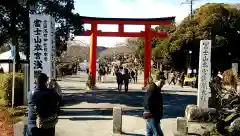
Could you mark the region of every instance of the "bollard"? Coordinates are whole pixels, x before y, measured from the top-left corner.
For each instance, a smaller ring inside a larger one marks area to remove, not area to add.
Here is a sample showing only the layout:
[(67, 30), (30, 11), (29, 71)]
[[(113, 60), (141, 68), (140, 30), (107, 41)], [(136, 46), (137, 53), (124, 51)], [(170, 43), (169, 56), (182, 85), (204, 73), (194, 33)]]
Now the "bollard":
[(14, 125), (14, 136), (24, 136), (25, 129), (25, 125), (24, 121), (20, 121), (22, 122), (19, 122), (15, 124)]
[(121, 134), (122, 132), (122, 108), (120, 107), (114, 107), (113, 110), (113, 133)]
[(183, 133), (183, 134), (187, 134), (188, 132), (187, 119), (182, 117), (177, 117), (177, 131)]

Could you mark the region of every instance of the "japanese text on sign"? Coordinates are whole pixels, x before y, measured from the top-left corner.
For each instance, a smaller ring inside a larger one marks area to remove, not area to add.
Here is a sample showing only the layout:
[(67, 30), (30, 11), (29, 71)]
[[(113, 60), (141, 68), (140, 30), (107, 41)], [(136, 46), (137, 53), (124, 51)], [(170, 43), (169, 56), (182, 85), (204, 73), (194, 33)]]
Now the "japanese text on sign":
[(52, 57), (51, 55), (52, 63), (52, 68), (51, 66), (52, 72), (52, 77), (55, 78), (56, 78), (56, 74), (55, 70), (56, 72), (55, 58), (56, 49), (54, 48), (56, 48), (55, 43), (55, 23), (54, 18), (51, 22), (51, 32), (52, 42), (51, 40), (52, 48)]
[(41, 27), (42, 21), (38, 19), (35, 19), (33, 23), (34, 35), (34, 51), (33, 49), (34, 59), (33, 57), (34, 61), (34, 77), (35, 77), (40, 73), (41, 73), (43, 68), (42, 63), (41, 57), (42, 53), (41, 54), (42, 46), (42, 40), (41, 35), (42, 37), (42, 32)]
[(199, 71), (198, 76), (199, 74), (198, 80), (199, 78), (198, 87), (198, 105), (201, 107), (208, 107), (208, 100), (210, 92), (209, 84), (210, 80), (211, 72), (211, 61), (210, 63), (211, 57), (211, 41), (209, 40), (202, 40), (200, 44), (199, 67)]
[(48, 44), (48, 27), (47, 20), (44, 20), (43, 26), (44, 30), (44, 35), (43, 33), (44, 39), (44, 44), (43, 42), (44, 48), (44, 60), (47, 61), (48, 61), (48, 46), (47, 48)]

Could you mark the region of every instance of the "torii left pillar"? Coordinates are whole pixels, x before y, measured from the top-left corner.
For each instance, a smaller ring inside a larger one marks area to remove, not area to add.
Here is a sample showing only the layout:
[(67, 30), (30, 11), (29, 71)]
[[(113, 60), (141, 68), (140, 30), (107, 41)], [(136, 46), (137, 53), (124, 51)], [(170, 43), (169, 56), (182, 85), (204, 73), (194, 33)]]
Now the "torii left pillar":
[(150, 80), (151, 66), (152, 54), (151, 56), (152, 50), (152, 46), (151, 42), (152, 38), (151, 34), (152, 30), (151, 29), (151, 25), (145, 25), (145, 38), (144, 53), (144, 87), (148, 87), (147, 86)]
[(88, 55), (90, 55), (89, 59), (90, 57), (89, 62), (89, 71), (93, 84), (94, 87), (96, 84), (96, 72), (97, 68), (96, 70), (97, 50), (97, 31), (98, 27), (97, 29), (97, 24), (91, 24), (91, 28), (92, 32), (91, 35), (91, 39), (90, 54)]

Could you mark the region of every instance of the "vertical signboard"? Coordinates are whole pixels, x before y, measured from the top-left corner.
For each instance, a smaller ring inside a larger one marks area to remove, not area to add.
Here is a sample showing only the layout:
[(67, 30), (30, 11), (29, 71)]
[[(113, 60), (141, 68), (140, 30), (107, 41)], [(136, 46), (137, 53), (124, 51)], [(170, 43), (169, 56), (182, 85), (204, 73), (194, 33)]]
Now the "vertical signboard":
[(51, 77), (52, 74), (50, 73), (52, 72), (51, 67), (52, 59), (51, 61), (52, 47), (51, 40), (52, 42), (51, 29), (51, 16), (47, 15), (37, 15), (31, 14), (30, 17), (30, 89), (33, 89), (34, 87), (35, 78), (39, 73), (43, 73), (47, 74), (47, 76)]
[(197, 103), (199, 107), (204, 108), (208, 108), (208, 100), (211, 95), (210, 93), (211, 93), (210, 89), (209, 84), (211, 77), (211, 43), (212, 45), (211, 40), (201, 40), (200, 43), (199, 63), (198, 83), (198, 98)]

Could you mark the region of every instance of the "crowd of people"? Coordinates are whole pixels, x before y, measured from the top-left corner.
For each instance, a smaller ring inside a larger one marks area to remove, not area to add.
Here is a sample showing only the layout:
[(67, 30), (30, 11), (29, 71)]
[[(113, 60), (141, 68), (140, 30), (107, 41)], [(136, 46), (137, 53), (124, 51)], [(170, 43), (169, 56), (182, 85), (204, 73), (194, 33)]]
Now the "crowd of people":
[(176, 84), (178, 81), (183, 88), (184, 83), (185, 73), (184, 71), (180, 72), (177, 72), (172, 70), (169, 72), (167, 72), (167, 78), (171, 80), (167, 80), (169, 85), (174, 84), (172, 85), (176, 85)]
[(128, 87), (130, 82), (137, 83), (137, 79), (138, 73), (137, 69), (135, 69), (123, 68), (121, 65), (118, 69), (118, 66), (114, 71), (116, 72), (114, 72), (116, 76), (117, 86), (118, 84), (118, 90), (121, 91), (122, 89), (123, 84), (124, 86), (125, 92), (128, 92)]
[(97, 73), (98, 73), (97, 78), (98, 81), (100, 82), (104, 82), (105, 76), (110, 74), (111, 72), (111, 70), (109, 66), (100, 66)]

